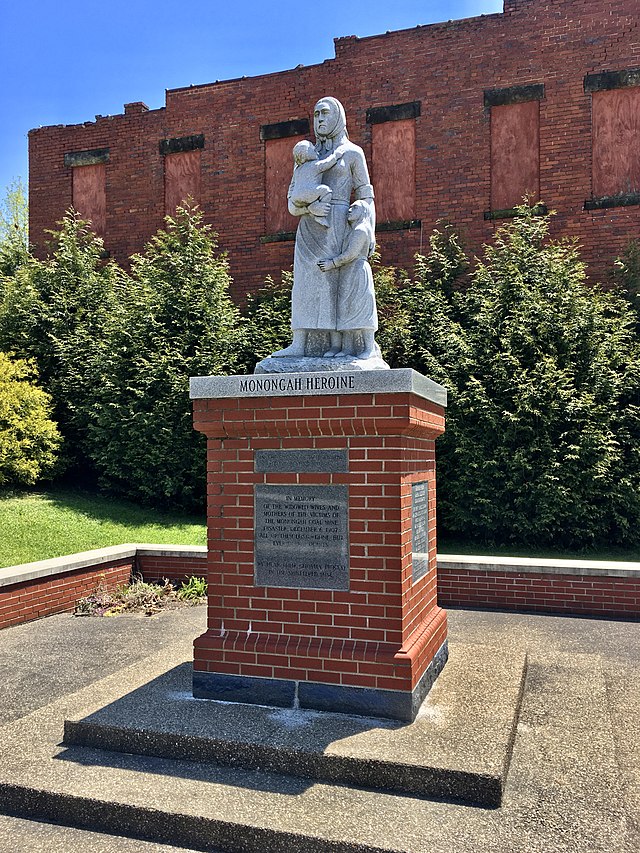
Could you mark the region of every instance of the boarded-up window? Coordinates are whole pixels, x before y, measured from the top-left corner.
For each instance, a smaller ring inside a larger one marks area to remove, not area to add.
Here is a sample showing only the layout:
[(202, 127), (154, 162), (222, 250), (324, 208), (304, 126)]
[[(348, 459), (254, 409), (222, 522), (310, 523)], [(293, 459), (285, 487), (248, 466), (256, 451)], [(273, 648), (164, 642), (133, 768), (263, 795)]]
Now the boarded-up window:
[(379, 222), (410, 220), (415, 216), (415, 119), (396, 120), (372, 124), (372, 181), (374, 185), (376, 200), (376, 217)]
[(75, 166), (72, 172), (73, 178), (72, 195), (74, 207), (82, 218), (90, 221), (96, 234), (104, 238), (106, 229), (106, 175), (104, 162), (90, 165)]
[(164, 158), (165, 204), (165, 213), (173, 216), (177, 207), (183, 203), (186, 199), (191, 198), (197, 204), (200, 200), (201, 168), (201, 150), (193, 150), (177, 153), (166, 154)]
[(593, 172), (593, 195), (600, 198), (640, 192), (640, 86), (594, 92), (592, 96)]
[(267, 140), (265, 144), (265, 229), (267, 234), (274, 234), (280, 232), (290, 232), (296, 229), (299, 220), (288, 213), (287, 194), (291, 179), (294, 165), (292, 151), (295, 144), (306, 137), (300, 136), (290, 136), (283, 138)]
[(531, 203), (536, 203), (539, 199), (539, 100), (530, 100), (520, 103), (513, 103), (491, 107), (491, 209), (494, 211), (511, 209), (522, 202), (524, 196), (529, 196)]

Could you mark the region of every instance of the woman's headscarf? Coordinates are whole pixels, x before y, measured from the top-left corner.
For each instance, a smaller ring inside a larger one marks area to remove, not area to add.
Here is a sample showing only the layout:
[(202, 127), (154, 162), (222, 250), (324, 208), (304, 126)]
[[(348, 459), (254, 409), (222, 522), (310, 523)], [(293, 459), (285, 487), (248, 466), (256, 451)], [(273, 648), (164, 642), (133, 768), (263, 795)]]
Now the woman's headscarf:
[(326, 103), (331, 105), (336, 116), (336, 122), (334, 128), (328, 133), (321, 137), (316, 137), (318, 141), (326, 139), (340, 139), (344, 134), (348, 139), (348, 134), (346, 126), (346, 116), (344, 108), (340, 101), (332, 97), (323, 97), (317, 101), (313, 111), (321, 103)]

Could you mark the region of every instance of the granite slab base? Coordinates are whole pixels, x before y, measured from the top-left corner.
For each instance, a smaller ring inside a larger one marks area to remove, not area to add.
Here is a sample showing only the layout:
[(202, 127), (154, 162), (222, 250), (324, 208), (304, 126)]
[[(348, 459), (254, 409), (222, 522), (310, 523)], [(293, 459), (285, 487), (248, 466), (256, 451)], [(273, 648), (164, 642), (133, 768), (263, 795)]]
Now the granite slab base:
[(510, 657), (497, 649), (474, 646), (458, 648), (424, 703), (413, 724), (371, 718), (194, 699), (191, 695), (191, 664), (184, 663), (86, 717), (65, 720), (64, 745), (215, 764), (289, 775), (297, 777), (495, 807), (501, 802), (518, 716), (526, 666), (525, 656)]
[(448, 657), (448, 643), (444, 642), (412, 691), (384, 690), (314, 682), (232, 675), (197, 671), (193, 672), (193, 694), (195, 698), (306, 710), (314, 710), (413, 722), (426, 696), (444, 667)]
[(378, 356), (367, 359), (361, 359), (354, 357), (306, 357), (292, 357), (278, 358), (268, 357), (258, 363), (254, 370), (255, 374), (299, 373), (314, 372), (325, 372), (385, 370), (389, 370), (391, 366)]

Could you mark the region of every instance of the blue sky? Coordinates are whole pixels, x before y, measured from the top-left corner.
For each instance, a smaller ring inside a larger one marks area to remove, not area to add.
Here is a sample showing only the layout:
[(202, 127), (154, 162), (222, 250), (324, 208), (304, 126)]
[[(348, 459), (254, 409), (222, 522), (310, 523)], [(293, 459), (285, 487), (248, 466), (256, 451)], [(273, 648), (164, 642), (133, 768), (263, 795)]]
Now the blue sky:
[(324, 61), (334, 56), (333, 37), (352, 35), (363, 36), (440, 21), (502, 11), (502, 0), (356, 0), (319, 4), (290, 0), (219, 2), (204, 0), (183, 4), (167, 0), (105, 0), (101, 3), (42, 0), (0, 0), (0, 200), (8, 183), (19, 176), (26, 182), (28, 173), (27, 132), (41, 125), (80, 123), (101, 115), (122, 113), (124, 102), (143, 101), (151, 108), (164, 106), (164, 89), (247, 75), (251, 76)]

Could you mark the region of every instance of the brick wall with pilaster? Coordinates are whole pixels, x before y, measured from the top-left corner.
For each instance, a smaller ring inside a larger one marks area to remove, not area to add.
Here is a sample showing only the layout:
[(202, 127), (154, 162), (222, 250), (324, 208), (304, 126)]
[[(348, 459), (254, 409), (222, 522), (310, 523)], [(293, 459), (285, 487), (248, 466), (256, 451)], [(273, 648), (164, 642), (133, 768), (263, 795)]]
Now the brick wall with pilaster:
[(618, 577), (592, 573), (576, 574), (562, 573), (561, 560), (553, 573), (484, 570), (482, 566), (449, 568), (441, 563), (438, 574), (438, 600), (442, 606), (560, 614), (640, 619), (640, 577)]
[[(195, 642), (195, 667), (197, 671), (300, 680), (385, 689), (412, 690), (446, 637), (446, 614), (436, 605), (435, 518), (435, 439), (444, 429), (444, 409), (410, 393), (194, 400), (194, 426), (208, 436), (208, 566), (209, 600), (208, 631)], [(254, 486), (259, 485), (347, 485), (349, 490), (350, 586), (347, 591), (254, 586)], [(259, 473), (254, 470), (254, 452), (261, 449), (347, 449), (349, 458), (349, 473)], [(431, 556), (427, 574), (414, 584), (411, 575), (411, 483), (429, 481)]]

